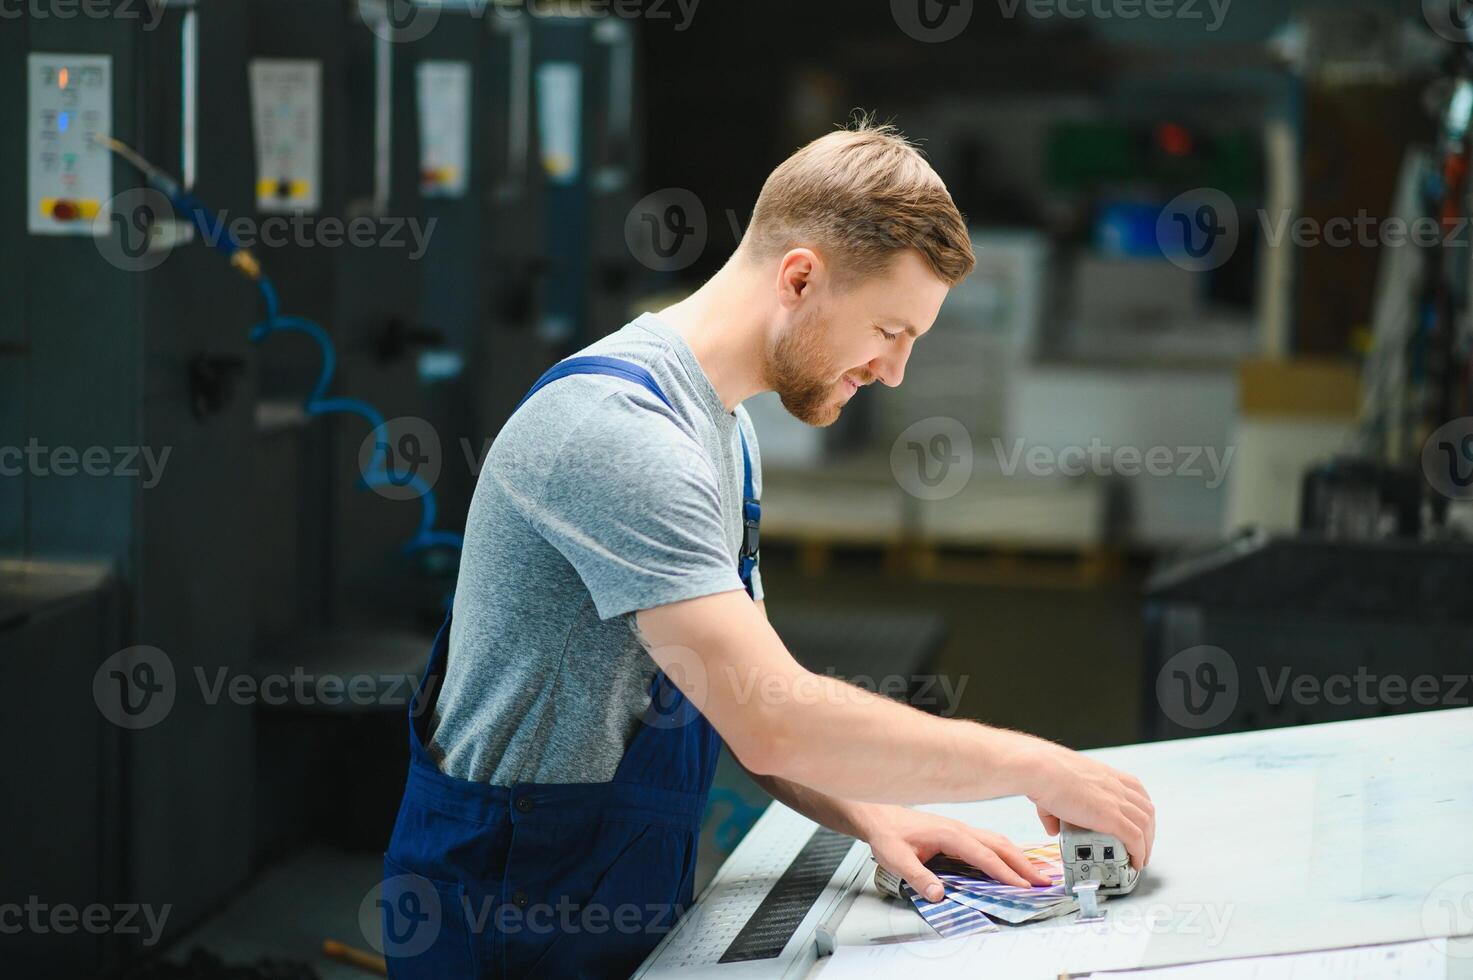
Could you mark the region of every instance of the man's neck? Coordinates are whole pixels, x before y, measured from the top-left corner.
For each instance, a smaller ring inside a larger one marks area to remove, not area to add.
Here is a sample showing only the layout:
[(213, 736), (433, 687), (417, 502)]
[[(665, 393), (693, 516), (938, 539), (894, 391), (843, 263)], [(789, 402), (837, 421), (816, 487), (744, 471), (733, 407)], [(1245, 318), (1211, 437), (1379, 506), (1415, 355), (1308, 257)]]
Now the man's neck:
[(728, 413), (747, 398), (768, 389), (766, 382), (767, 342), (764, 292), (753, 274), (735, 258), (686, 299), (658, 312), (658, 316), (672, 326), (686, 341)]

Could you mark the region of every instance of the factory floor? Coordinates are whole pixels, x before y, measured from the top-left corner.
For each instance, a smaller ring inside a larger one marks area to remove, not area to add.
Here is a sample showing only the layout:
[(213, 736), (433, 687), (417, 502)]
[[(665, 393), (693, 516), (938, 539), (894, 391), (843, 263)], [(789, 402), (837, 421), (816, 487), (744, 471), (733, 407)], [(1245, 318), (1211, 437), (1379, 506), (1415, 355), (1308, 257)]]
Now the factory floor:
[[(939, 611), (949, 623), (948, 639), (939, 656), (939, 673), (951, 679), (956, 715), (1027, 730), (1079, 748), (1135, 741), (1139, 707), (1142, 640), (1138, 572), (1127, 569), (1112, 581), (1077, 587), (956, 584), (914, 581), (886, 574), (880, 561), (838, 561), (822, 575), (805, 574), (794, 559), (775, 548), (763, 564), (769, 609), (795, 602), (821, 609), (884, 608)], [(259, 963), (263, 958), (309, 963), (322, 980), (349, 980), (368, 974), (320, 955), (324, 938), (367, 949), (377, 940), (360, 926), (359, 909), (380, 875), (380, 855), (314, 847), (266, 868), (228, 907), (173, 945), (167, 958), (180, 963), (196, 947), (233, 964)], [(703, 887), (758, 815), (768, 797), (725, 755), (716, 778), (698, 866), (697, 888)], [(374, 916), (368, 916), (368, 931), (377, 930)]]

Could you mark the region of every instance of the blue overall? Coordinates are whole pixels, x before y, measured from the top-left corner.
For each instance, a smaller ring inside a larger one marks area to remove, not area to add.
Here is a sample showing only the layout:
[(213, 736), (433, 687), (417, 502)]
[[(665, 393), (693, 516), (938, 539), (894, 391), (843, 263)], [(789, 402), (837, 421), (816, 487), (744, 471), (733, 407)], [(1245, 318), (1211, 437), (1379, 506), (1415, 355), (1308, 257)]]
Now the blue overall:
[[(381, 898), (383, 945), (390, 978), (413, 978), (628, 977), (691, 904), (699, 829), (722, 741), (711, 725), (658, 669), (652, 679), (650, 706), (609, 783), (489, 785), (442, 774), (426, 749), (435, 696), (445, 668), (451, 620), (448, 616), (434, 640), (428, 667), (409, 709), (411, 761), (406, 788), (388, 849)], [(636, 382), (670, 405), (654, 379), (639, 365), (607, 357), (578, 357), (558, 363), (535, 384), (522, 403), (548, 383), (571, 374), (605, 374)], [(761, 507), (754, 494), (749, 451), (743, 434), (743, 540), (737, 568), (750, 595)]]

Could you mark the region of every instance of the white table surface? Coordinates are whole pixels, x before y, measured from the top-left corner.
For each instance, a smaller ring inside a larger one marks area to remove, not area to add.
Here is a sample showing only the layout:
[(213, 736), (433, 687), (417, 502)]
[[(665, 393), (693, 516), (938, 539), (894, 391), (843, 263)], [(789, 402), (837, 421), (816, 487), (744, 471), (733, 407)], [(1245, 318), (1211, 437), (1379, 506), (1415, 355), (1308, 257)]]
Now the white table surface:
[[(1106, 903), (1120, 930), (1150, 933), (1140, 963), (1144, 966), (1399, 941), (1473, 933), (1473, 707), (1353, 721), (1102, 749), (1086, 753), (1141, 777), (1157, 806), (1158, 828), (1151, 864), (1135, 893)], [(837, 930), (841, 947), (901, 934), (935, 937), (918, 917), (898, 903), (882, 898), (868, 880)], [(1028, 800), (1016, 797), (928, 808), (1031, 844), (1047, 840)], [(1473, 938), (1446, 941), (1455, 976), (1473, 963)], [(1072, 917), (1022, 928), (1066, 928)]]

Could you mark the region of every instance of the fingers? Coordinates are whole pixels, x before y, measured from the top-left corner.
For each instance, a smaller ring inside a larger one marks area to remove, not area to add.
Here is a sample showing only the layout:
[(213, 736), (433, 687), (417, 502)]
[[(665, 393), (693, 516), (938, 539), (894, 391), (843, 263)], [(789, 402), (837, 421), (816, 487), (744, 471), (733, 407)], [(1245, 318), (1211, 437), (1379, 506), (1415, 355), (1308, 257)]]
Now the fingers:
[(1060, 831), (1060, 822), (1058, 818), (1044, 810), (1041, 806), (1037, 806), (1037, 812), (1040, 820), (1047, 834), (1051, 836), (1057, 836)]
[(1130, 856), (1132, 865), (1139, 870), (1143, 868), (1149, 855), (1149, 846), (1147, 832), (1148, 820), (1143, 811), (1129, 803), (1123, 803), (1113, 822), (1117, 829), (1107, 831), (1121, 840)]
[(1156, 824), (1156, 809), (1143, 783), (1133, 774), (1118, 771), (1117, 776), (1126, 789), (1127, 798), (1144, 813), (1146, 820), (1144, 828), (1146, 836), (1144, 861), (1148, 861), (1153, 848)]
[[(968, 833), (960, 830), (947, 838), (945, 849), (947, 853), (983, 871), (1000, 883), (1017, 887), (1026, 887), (1031, 884), (1016, 870), (993, 849)], [(1026, 864), (1020, 853), (1018, 857)]]
[(1129, 811), (1131, 819), (1141, 830), (1144, 838), (1140, 867), (1148, 863), (1153, 849), (1156, 824), (1156, 813), (1154, 805), (1137, 780), (1127, 774), (1121, 774), (1126, 786), (1126, 800), (1132, 809)]
[(1020, 875), (1032, 886), (1047, 886), (1052, 884), (1051, 880), (1041, 872), (1014, 843), (1007, 838), (990, 832), (976, 833), (979, 839)]
[(931, 902), (941, 901), (944, 896), (944, 889), (940, 880), (912, 853), (905, 851), (892, 856), (886, 863), (920, 894)]

